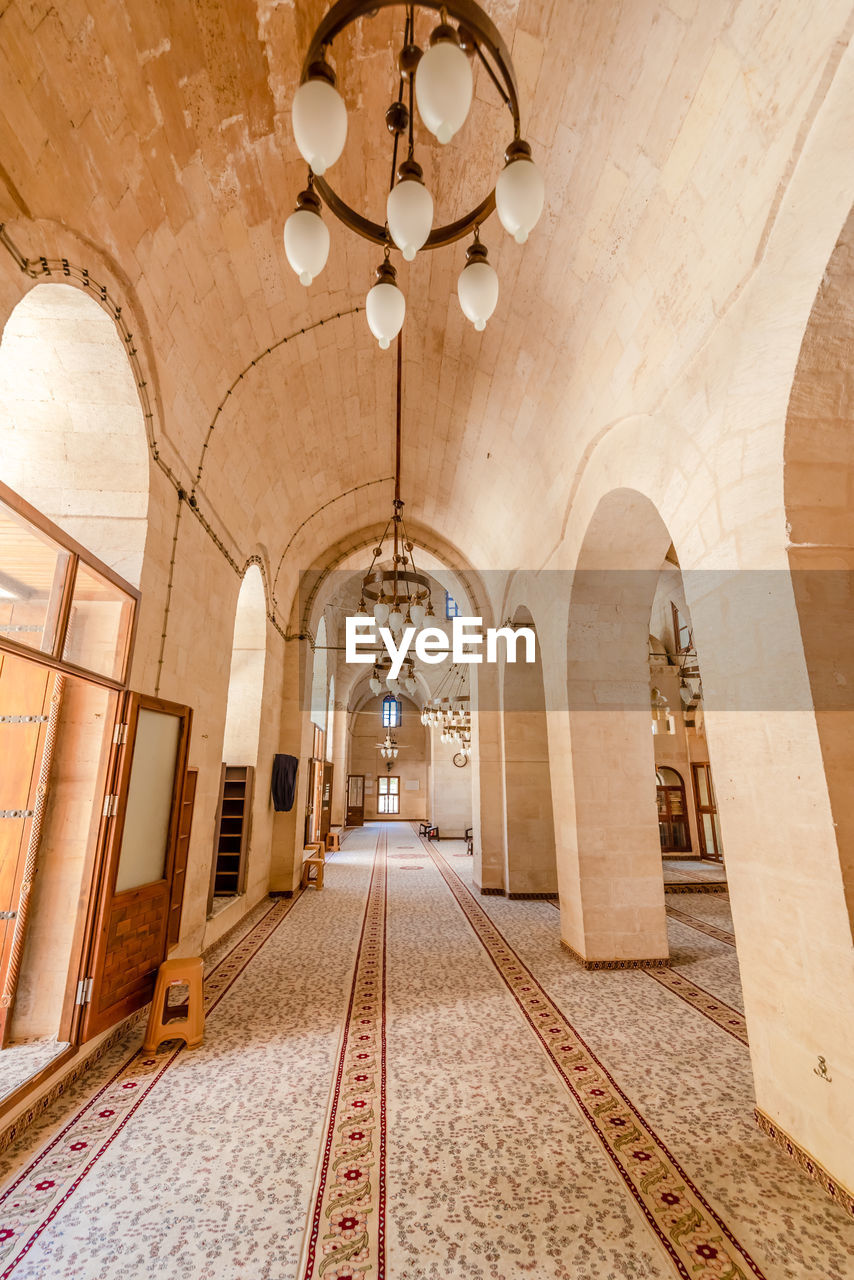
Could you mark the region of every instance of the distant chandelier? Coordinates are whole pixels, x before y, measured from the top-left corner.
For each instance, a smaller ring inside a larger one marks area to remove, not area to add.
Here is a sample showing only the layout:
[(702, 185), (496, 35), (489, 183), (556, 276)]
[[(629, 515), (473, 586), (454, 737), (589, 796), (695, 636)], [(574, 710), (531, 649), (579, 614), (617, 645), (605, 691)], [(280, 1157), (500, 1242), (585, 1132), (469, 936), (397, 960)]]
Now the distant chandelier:
[(467, 683), (463, 669), (458, 665), (451, 668), (447, 673), (433, 695), (422, 707), (421, 723), (428, 727), (440, 729), (440, 740), (444, 743), (457, 743), (465, 757), (471, 756), (471, 725), (470, 696), (466, 693)]
[(395, 738), (389, 733), (387, 733), (384, 742), (377, 745), (383, 758), (389, 760), (397, 758), (400, 748)]
[[(292, 120), (296, 145), (309, 166), (308, 182), (284, 228), (285, 251), (290, 265), (306, 287), (322, 270), (328, 258), (330, 234), (320, 215), (323, 202), (337, 218), (366, 239), (383, 247), (384, 256), (366, 300), (367, 321), (381, 348), (387, 349), (403, 326), (406, 304), (389, 257), (395, 247), (411, 262), (419, 250), (443, 247), (473, 234), (456, 288), (463, 313), (481, 331), (497, 305), (499, 283), (479, 234), (480, 226), (495, 209), (504, 228), (522, 245), (542, 213), (545, 190), (542, 174), (532, 159), (530, 145), (522, 139), (517, 87), (511, 56), (496, 27), (475, 0), (420, 0), (406, 5), (402, 43), (397, 59), (399, 78), (397, 94), (385, 114), (386, 126), (394, 138), (385, 225), (377, 224), (348, 205), (323, 177), (342, 154), (347, 135), (347, 110), (325, 53), (337, 35), (358, 19), (399, 4), (402, 0), (337, 0), (315, 31), (302, 67), (301, 82), (293, 101)], [(475, 208), (453, 223), (433, 228), (433, 201), (415, 157), (414, 127), (415, 107), (423, 124), (442, 145), (448, 143), (466, 121), (473, 96), (472, 58), (477, 57), (513, 119), (513, 137), (504, 154), (505, 165), (494, 188)], [(439, 19), (425, 53), (415, 44), (415, 14), (422, 10), (438, 11)], [(398, 165), (401, 144), (406, 148), (406, 158)]]

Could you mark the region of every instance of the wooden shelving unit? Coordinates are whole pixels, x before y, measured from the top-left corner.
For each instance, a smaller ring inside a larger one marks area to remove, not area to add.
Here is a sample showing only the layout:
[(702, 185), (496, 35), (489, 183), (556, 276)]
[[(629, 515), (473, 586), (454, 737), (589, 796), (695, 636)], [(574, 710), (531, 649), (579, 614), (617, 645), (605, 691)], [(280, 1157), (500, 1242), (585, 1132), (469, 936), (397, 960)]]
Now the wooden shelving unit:
[(254, 768), (250, 766), (235, 766), (223, 765), (220, 786), (220, 797), (215, 831), (214, 854), (209, 898), (211, 904), (214, 897), (237, 896), (244, 891), (254, 777)]

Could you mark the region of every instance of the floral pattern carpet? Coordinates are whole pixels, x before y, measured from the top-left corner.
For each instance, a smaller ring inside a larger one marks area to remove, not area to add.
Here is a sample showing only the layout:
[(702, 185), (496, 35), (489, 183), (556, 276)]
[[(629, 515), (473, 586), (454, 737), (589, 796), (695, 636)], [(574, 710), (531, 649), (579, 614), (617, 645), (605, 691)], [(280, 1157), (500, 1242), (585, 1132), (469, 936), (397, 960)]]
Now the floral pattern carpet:
[(734, 936), (725, 896), (668, 895), (671, 971), (585, 971), (560, 947), (559, 916), (552, 903), (477, 896), (461, 843), (426, 844), (406, 823), (350, 831), (328, 869), (324, 891), (261, 904), (205, 964), (206, 1037), (193, 1053), (172, 1041), (143, 1056), (138, 1027), (0, 1157), (0, 1279), (69, 1280), (362, 1280), (689, 1280), (848, 1280), (854, 1273), (854, 1223), (756, 1127)]

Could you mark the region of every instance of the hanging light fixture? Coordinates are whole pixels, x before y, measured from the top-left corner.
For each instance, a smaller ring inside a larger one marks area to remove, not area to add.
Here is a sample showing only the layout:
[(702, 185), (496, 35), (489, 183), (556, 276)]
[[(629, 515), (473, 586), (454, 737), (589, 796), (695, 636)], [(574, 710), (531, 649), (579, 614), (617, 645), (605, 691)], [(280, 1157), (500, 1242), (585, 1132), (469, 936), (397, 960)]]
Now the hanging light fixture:
[(376, 270), (376, 282), (369, 291), (366, 300), (366, 313), (369, 326), (383, 350), (388, 349), (392, 340), (398, 335), (402, 327), (405, 314), (405, 297), (397, 286), (395, 269), (388, 260), (388, 249), (385, 260)]
[(402, 253), (405, 260), (412, 261), (423, 246), (432, 229), (433, 213), (433, 199), (423, 182), (423, 172), (420, 165), (410, 157), (398, 168), (397, 181), (389, 194), (387, 202), (387, 218), (390, 235)]
[(487, 250), (480, 242), (477, 227), (474, 242), (466, 251), (466, 265), (460, 275), (457, 288), (460, 304), (465, 315), (474, 325), (476, 330), (482, 331), (493, 312), (498, 301), (499, 283), (497, 274), (487, 259)]
[[(477, 231), (496, 208), (503, 227), (521, 244), (525, 241), (542, 213), (545, 190), (542, 174), (532, 159), (531, 146), (522, 138), (519, 99), (511, 55), (496, 27), (476, 0), (426, 0), (402, 4), (402, 0), (337, 0), (316, 28), (303, 63), (302, 82), (293, 100), (293, 127), (297, 146), (310, 167), (309, 186), (336, 217), (362, 237), (382, 247), (385, 254), (366, 302), (367, 321), (382, 350), (388, 348), (404, 324), (406, 303), (388, 254), (397, 249), (410, 262), (418, 252), (448, 246), (475, 232), (457, 288), (462, 309), (478, 330), (483, 328), (498, 303), (498, 277), (478, 243)], [(341, 155), (347, 136), (347, 111), (326, 56), (337, 37), (354, 23), (395, 5), (405, 8), (404, 27), (385, 121), (393, 140), (386, 224), (378, 224), (345, 202), (323, 176)], [(450, 224), (435, 226), (433, 200), (415, 156), (415, 115), (441, 144), (446, 144), (460, 131), (469, 114), (473, 93), (473, 64), (477, 60), (512, 117), (513, 134), (495, 187), (471, 210)], [(303, 283), (312, 283), (328, 257), (327, 231), (315, 207), (300, 203), (288, 222), (285, 253)], [(437, 12), (440, 20), (431, 32), (425, 53), (416, 43), (416, 16), (429, 15), (433, 23)], [(406, 149), (405, 158), (397, 165), (402, 144)]]
[(312, 188), (311, 179), (308, 188), (298, 195), (296, 211), (286, 221), (284, 229), (284, 243), (288, 262), (299, 277), (301, 285), (308, 286), (324, 267), (328, 257), (330, 238), (328, 229), (320, 216), (321, 202)]
[(473, 91), (473, 77), (468, 58), (461, 48), (459, 34), (444, 18), (431, 34), (430, 47), (420, 60), (415, 73), (415, 98), (422, 121), (442, 145), (447, 144), (463, 125), (470, 109)]
[(498, 179), (495, 195), (497, 212), (502, 225), (514, 238), (518, 244), (524, 244), (540, 216), (544, 205), (545, 187), (542, 173), (531, 158), (531, 149), (529, 143), (517, 138), (508, 148), (505, 154), (506, 165)]
[(320, 177), (339, 159), (345, 145), (347, 133), (347, 114), (345, 104), (337, 90), (334, 72), (323, 56), (321, 47), (320, 56), (312, 60), (295, 95), (292, 106), (292, 123), (297, 147), (315, 176)]

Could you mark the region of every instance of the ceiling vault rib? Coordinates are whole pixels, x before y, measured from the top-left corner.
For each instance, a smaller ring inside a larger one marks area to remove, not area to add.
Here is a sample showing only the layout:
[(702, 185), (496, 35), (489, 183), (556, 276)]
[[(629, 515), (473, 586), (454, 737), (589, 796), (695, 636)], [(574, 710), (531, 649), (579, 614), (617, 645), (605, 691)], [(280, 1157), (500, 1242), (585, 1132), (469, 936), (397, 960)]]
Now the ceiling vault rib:
[(211, 441), (212, 434), (217, 425), (219, 417), (232, 394), (237, 387), (258, 364), (273, 352), (297, 338), (334, 321), (361, 312), (363, 308), (357, 305), (346, 311), (335, 313), (300, 328), (274, 342), (250, 361), (232, 382), (221, 400), (207, 429), (191, 494), (191, 499), (195, 498), (196, 489), (200, 483), (206, 459), (205, 455)]

